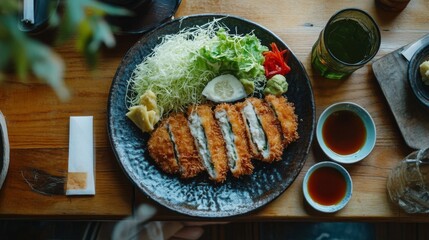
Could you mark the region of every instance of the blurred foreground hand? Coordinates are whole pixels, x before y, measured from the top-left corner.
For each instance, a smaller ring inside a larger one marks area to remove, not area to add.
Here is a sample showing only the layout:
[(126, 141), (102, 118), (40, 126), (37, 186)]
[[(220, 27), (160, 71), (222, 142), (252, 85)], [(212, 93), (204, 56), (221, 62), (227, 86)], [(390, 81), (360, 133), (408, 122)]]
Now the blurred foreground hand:
[(114, 228), (112, 234), (112, 240), (124, 240), (128, 239), (139, 240), (159, 240), (174, 239), (195, 240), (200, 238), (204, 232), (202, 226), (216, 223), (210, 222), (198, 222), (162, 221), (147, 221), (156, 213), (156, 209), (148, 205), (142, 204), (137, 210), (134, 216), (131, 216), (117, 223)]

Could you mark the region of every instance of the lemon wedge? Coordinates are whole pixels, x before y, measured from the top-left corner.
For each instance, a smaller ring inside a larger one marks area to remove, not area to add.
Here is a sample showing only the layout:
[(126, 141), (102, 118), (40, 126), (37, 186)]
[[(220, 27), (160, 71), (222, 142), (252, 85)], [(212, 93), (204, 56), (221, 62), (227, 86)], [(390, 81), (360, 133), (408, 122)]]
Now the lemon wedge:
[(202, 93), (206, 98), (214, 102), (231, 102), (239, 100), (246, 97), (246, 93), (244, 87), (240, 81), (234, 76), (230, 74), (224, 74), (226, 75), (221, 75), (213, 79), (207, 84)]

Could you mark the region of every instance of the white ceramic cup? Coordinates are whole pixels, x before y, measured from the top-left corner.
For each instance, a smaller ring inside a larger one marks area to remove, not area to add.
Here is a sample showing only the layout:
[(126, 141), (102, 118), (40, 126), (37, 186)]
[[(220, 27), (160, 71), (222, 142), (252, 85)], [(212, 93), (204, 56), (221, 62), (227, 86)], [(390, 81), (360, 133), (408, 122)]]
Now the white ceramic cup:
[[(352, 196), (353, 189), (353, 185), (351, 177), (347, 170), (343, 167), (337, 163), (330, 161), (323, 161), (325, 162), (320, 162), (312, 166), (307, 172), (304, 178), (303, 185), (302, 184), (303, 192), (304, 196), (308, 204), (315, 209), (321, 212), (330, 213), (338, 211), (346, 206)], [(334, 204), (330, 205), (325, 205), (320, 203), (313, 199), (309, 191), (309, 181), (310, 177), (316, 170), (320, 168), (325, 168), (323, 167), (333, 168), (340, 172), (344, 179), (346, 183), (346, 187), (345, 194), (340, 201)]]
[[(321, 114), (317, 123), (316, 130), (316, 137), (320, 147), (325, 154), (331, 159), (339, 163), (346, 164), (351, 164), (360, 161), (369, 155), (373, 149), (375, 145), (376, 141), (376, 127), (374, 122), (372, 118), (368, 112), (362, 107), (357, 104), (350, 102), (339, 102), (331, 105), (324, 110)], [(364, 144), (358, 151), (351, 154), (343, 155), (335, 152), (327, 146), (324, 140), (322, 130), (324, 124), (328, 117), (333, 113), (342, 110), (348, 110), (353, 112), (359, 116), (363, 122), (364, 126), (366, 130), (366, 138)]]

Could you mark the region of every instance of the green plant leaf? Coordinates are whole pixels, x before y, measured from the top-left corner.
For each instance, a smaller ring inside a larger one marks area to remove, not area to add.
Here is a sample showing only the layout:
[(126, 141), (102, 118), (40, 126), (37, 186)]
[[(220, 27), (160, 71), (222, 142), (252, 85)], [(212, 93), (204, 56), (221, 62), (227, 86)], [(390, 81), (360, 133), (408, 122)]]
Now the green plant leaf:
[(87, 48), (85, 48), (84, 54), (86, 62), (89, 68), (89, 69), (94, 70), (97, 65), (98, 56), (98, 52), (95, 52), (91, 51)]
[(64, 74), (64, 64), (61, 58), (54, 52), (48, 47), (38, 42), (31, 40), (29, 40), (27, 44), (28, 57), (31, 62), (31, 68), (35, 76), (49, 85), (50, 85), (60, 99), (64, 101), (68, 100), (70, 97), (70, 93), (64, 82), (63, 76)]
[(1, 39), (0, 40), (0, 71), (6, 68), (12, 56), (12, 48), (11, 48), (9, 43)]
[(0, 15), (0, 56), (0, 70), (4, 70), (10, 65), (8, 64), (13, 64), (14, 69), (18, 77), (21, 81), (26, 79), (28, 68), (29, 62), (28, 64), (27, 54), (25, 49), (26, 37), (16, 26), (17, 18), (13, 14), (9, 13), (4, 15)]
[(57, 44), (61, 44), (72, 37), (77, 31), (80, 24), (86, 17), (86, 5), (89, 0), (67, 0), (63, 1), (64, 5), (64, 11), (62, 19), (60, 20), (59, 29), (57, 37)]
[(93, 33), (93, 29), (91, 25), (91, 23), (89, 19), (84, 19), (84, 20), (80, 22), (77, 32), (76, 45), (77, 50), (82, 53), (84, 52), (90, 38), (92, 37)]
[(90, 51), (97, 51), (102, 43), (103, 43), (108, 47), (110, 48), (115, 46), (116, 42), (111, 30), (109, 26), (104, 19), (100, 18), (92, 22), (92, 25), (94, 30), (93, 35), (88, 47)]
[(5, 14), (14, 13), (18, 11), (19, 11), (20, 5), (19, 1), (13, 0), (2, 0), (0, 4), (0, 14)]
[[(41, 81), (51, 86), (61, 100), (65, 100), (69, 98), (70, 94), (64, 82), (63, 76), (64, 72), (64, 64), (61, 58), (49, 47), (27, 36), (16, 27), (21, 6), (19, 1), (11, 0), (1, 0), (0, 7), (0, 82), (4, 76), (3, 73), (7, 67), (12, 66), (21, 81), (25, 80), (29, 70)], [(112, 29), (103, 17), (106, 15), (133, 15), (128, 10), (94, 0), (64, 0), (60, 2), (64, 7), (64, 11), (61, 18), (58, 12), (56, 3), (51, 3), (50, 9), (51, 15), (49, 21), (50, 25), (58, 27), (57, 36), (57, 43), (63, 43), (76, 35), (76, 49), (84, 55), (87, 65), (91, 68), (95, 67), (97, 60), (99, 48), (104, 43), (107, 47), (111, 47), (115, 46), (115, 39), (112, 32)]]
[(98, 1), (88, 0), (87, 1), (87, 6), (94, 9), (99, 10), (108, 15), (127, 16), (133, 15), (133, 13), (127, 9), (116, 6), (103, 3)]
[(54, 10), (56, 9), (51, 9), (51, 16), (49, 18), (49, 25), (52, 27), (56, 27), (60, 25), (61, 21), (61, 19), (57, 11)]
[(15, 71), (17, 75), (20, 80), (25, 80), (27, 75), (28, 69), (28, 64), (29, 59), (27, 57), (26, 49), (25, 44), (21, 41), (16, 41), (12, 43), (12, 50), (14, 54), (13, 58), (15, 67)]
[(104, 15), (131, 15), (131, 12), (125, 9), (103, 3), (98, 1), (90, 0), (68, 0), (64, 2), (65, 4), (65, 11), (59, 28), (58, 39), (57, 43), (62, 43), (76, 34), (76, 49), (84, 55), (90, 68), (94, 68), (97, 60), (97, 52), (103, 42), (108, 47), (115, 47), (115, 39), (113, 35), (112, 30), (108, 23), (104, 19)]

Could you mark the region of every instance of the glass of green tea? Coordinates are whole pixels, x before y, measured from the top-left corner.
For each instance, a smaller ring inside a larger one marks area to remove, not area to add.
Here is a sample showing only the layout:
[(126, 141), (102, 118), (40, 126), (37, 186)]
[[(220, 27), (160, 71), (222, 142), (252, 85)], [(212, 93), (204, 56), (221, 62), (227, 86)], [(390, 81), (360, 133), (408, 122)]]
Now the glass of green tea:
[(311, 58), (313, 68), (320, 72), (321, 76), (331, 79), (341, 79), (349, 75), (366, 64), (375, 56), (379, 49), (381, 41), (380, 31), (375, 21), (369, 14), (362, 10), (353, 8), (348, 8), (338, 12), (331, 17), (325, 27), (321, 32), (319, 37), (312, 49)]

